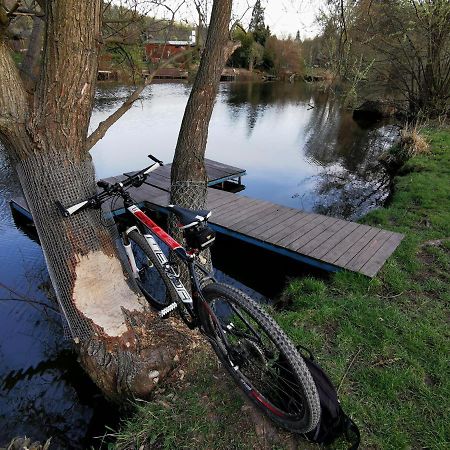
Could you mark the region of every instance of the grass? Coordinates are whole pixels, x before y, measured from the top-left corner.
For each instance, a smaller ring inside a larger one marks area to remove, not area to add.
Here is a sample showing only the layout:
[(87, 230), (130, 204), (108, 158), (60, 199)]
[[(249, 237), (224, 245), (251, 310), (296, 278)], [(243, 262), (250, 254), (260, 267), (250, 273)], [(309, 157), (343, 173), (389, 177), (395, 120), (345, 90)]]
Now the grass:
[(214, 448), (233, 449), (246, 449), (255, 438), (249, 423), (243, 430), (245, 423), (242, 419), (241, 409), (244, 404), (243, 398), (236, 394), (231, 381), (218, 367), (218, 362), (209, 349), (198, 352), (185, 368), (186, 378), (172, 382), (158, 391), (152, 402), (140, 402), (135, 405), (134, 414), (124, 422), (121, 431), (113, 436), (116, 442), (109, 447), (121, 449), (140, 448), (143, 444), (146, 448), (171, 449), (210, 449)]
[[(326, 281), (310, 278), (293, 280), (283, 293), (289, 308), (275, 315), (278, 321), (295, 342), (310, 347), (337, 387), (345, 411), (351, 415), (360, 427), (363, 449), (445, 449), (450, 447), (448, 420), (450, 416), (449, 354), (450, 248), (450, 132), (446, 130), (429, 130), (426, 137), (430, 144), (430, 152), (416, 155), (404, 165), (395, 181), (396, 190), (390, 205), (367, 215), (361, 222), (406, 234), (405, 239), (376, 278), (371, 279), (352, 273), (340, 272)], [(139, 406), (135, 415), (124, 423), (115, 445), (121, 448), (139, 448), (135, 437), (139, 435), (147, 444), (146, 448), (195, 448), (202, 449), (261, 448), (249, 418), (242, 411), (242, 399), (221, 376), (211, 359), (199, 356), (189, 382), (178, 391), (170, 383), (163, 395), (174, 392), (176, 396), (167, 409), (154, 402)], [(268, 448), (288, 448), (282, 442)]]

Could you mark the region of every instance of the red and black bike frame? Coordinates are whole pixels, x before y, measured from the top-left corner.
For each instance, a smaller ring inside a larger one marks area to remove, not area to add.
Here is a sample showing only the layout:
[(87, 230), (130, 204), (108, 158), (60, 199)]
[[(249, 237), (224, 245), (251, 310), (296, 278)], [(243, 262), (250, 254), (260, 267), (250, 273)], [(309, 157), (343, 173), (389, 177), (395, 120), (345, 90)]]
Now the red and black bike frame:
[[(209, 272), (197, 262), (197, 254), (193, 252), (188, 252), (179, 242), (174, 239), (137, 206), (126, 191), (122, 196), (124, 200), (124, 205), (129, 214), (134, 218), (133, 222), (140, 224), (139, 230), (146, 239), (150, 247), (155, 255), (161, 263), (178, 296), (177, 303), (179, 308), (183, 308), (189, 313), (190, 319), (186, 320), (185, 315), (181, 314), (182, 318), (190, 328), (194, 328), (198, 326), (199, 308), (208, 306), (201, 292), (201, 286), (199, 278), (199, 272), (204, 274), (203, 280), (206, 278), (215, 281), (213, 274)], [(158, 238), (187, 266), (190, 278), (192, 297), (187, 291), (180, 279), (179, 273), (177, 273), (176, 264), (171, 264), (154, 238), (155, 235)], [(123, 237), (125, 247), (127, 243), (127, 234), (133, 227), (130, 228), (123, 224), (119, 228)]]

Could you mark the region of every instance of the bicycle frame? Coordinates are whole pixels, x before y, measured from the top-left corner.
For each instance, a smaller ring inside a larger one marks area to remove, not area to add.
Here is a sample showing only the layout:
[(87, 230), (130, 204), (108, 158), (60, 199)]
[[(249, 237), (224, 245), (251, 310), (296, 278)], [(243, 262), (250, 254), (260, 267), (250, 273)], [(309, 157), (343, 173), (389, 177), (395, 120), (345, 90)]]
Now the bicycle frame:
[[(143, 230), (135, 226), (121, 228), (125, 250), (134, 275), (138, 279), (139, 273), (127, 234), (137, 228), (141, 232), (148, 243), (151, 250), (159, 260), (178, 296), (173, 303), (160, 312), (160, 317), (163, 317), (178, 306), (188, 312), (193, 321), (190, 321), (180, 312), (183, 319), (190, 328), (194, 328), (198, 325), (199, 309), (199, 303), (207, 304), (201, 292), (200, 282), (196, 270), (197, 269), (205, 274), (207, 278), (216, 281), (211, 273), (196, 262), (196, 252), (187, 252), (185, 248), (167, 233), (152, 220), (136, 205), (127, 190), (129, 186), (139, 187), (144, 183), (148, 175), (164, 164), (152, 155), (148, 156), (156, 163), (145, 168), (124, 180), (113, 185), (101, 180), (97, 182), (97, 186), (103, 189), (100, 193), (67, 208), (66, 208), (57, 200), (56, 205), (64, 217), (68, 217), (87, 209), (97, 209), (107, 200), (115, 195), (121, 196), (124, 201), (124, 206), (137, 222)], [(169, 262), (153, 235), (162, 240), (188, 267), (192, 290), (192, 298), (180, 279), (180, 274), (176, 272), (174, 266)], [(149, 230), (150, 234), (145, 231)]]
[[(204, 300), (201, 291), (200, 282), (197, 275), (196, 268), (202, 272), (209, 278), (214, 280), (214, 276), (196, 262), (196, 254), (187, 252), (185, 248), (160, 227), (135, 204), (131, 201), (125, 205), (128, 212), (143, 226), (144, 230), (143, 235), (155, 255), (165, 270), (167, 275), (177, 294), (179, 300), (178, 305), (169, 305), (169, 311), (173, 310), (176, 306), (185, 307), (193, 319), (198, 318), (198, 302)], [(180, 279), (180, 275), (169, 261), (159, 245), (156, 241), (153, 235), (157, 236), (160, 239), (185, 263), (188, 268), (190, 277), (193, 295), (191, 296)], [(124, 239), (124, 247), (135, 277), (138, 277), (137, 265), (128, 239)], [(137, 228), (136, 226), (126, 228), (125, 233), (125, 237), (133, 230)], [(194, 328), (198, 325), (186, 322), (190, 328)], [(150, 233), (144, 231), (149, 229)]]

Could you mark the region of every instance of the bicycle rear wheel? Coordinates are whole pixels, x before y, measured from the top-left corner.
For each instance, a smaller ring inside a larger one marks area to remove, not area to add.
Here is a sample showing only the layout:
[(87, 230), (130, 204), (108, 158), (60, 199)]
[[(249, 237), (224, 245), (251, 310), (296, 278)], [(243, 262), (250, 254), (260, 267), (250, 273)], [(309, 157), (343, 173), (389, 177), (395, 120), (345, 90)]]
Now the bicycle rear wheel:
[(136, 279), (138, 286), (146, 299), (156, 310), (161, 310), (170, 304), (178, 297), (169, 279), (163, 266), (151, 249), (144, 236), (134, 229), (128, 236), (139, 273), (139, 277)]
[(293, 432), (305, 433), (317, 427), (320, 416), (320, 405), (316, 386), (302, 358), (290, 340), (272, 318), (256, 303), (237, 289), (218, 283), (212, 283), (201, 290), (207, 302), (200, 312), (202, 324), (213, 348), (221, 361), (233, 378), (249, 398), (276, 423)]

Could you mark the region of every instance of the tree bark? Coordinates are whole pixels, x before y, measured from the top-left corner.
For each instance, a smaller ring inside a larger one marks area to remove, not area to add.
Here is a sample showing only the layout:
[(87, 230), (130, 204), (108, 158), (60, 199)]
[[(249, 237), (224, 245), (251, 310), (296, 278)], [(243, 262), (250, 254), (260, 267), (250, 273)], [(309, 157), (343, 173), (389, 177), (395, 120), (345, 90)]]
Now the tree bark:
[[(188, 101), (184, 114), (179, 134), (171, 171), (171, 203), (186, 207), (197, 209), (204, 209), (207, 201), (207, 176), (205, 168), (204, 159), (208, 135), (208, 128), (219, 86), (221, 75), (226, 62), (237, 47), (234, 43), (229, 43), (229, 26), (231, 14), (232, 0), (214, 0), (209, 27), (205, 45), (199, 68)], [(180, 242), (183, 238), (182, 233), (176, 225), (176, 220), (172, 217), (169, 221), (169, 228), (171, 232)], [(210, 253), (207, 249), (203, 254), (204, 261), (208, 269), (212, 269)], [(182, 280), (188, 282), (189, 278), (188, 273), (181, 271)]]
[(0, 137), (3, 143), (13, 156), (16, 161), (18, 157), (15, 153), (20, 154), (25, 153), (25, 148), (28, 144), (26, 136), (23, 140), (22, 137), (26, 130), (26, 123), (28, 112), (28, 105), (25, 91), (17, 69), (10, 55), (9, 50), (3, 36), (0, 33)]
[(56, 200), (68, 206), (95, 193), (94, 169), (87, 148), (87, 132), (94, 99), (98, 50), (100, 39), (100, 0), (65, 0), (46, 2), (46, 32), (40, 79), (32, 101), (28, 101), (26, 91), (4, 41), (0, 39), (0, 137), (17, 163), (17, 171), (34, 220), (54, 288), (78, 349), (83, 367), (108, 397), (116, 401), (131, 396), (145, 397), (172, 368), (175, 357), (189, 341), (189, 336), (178, 331), (176, 322), (155, 322), (154, 314), (147, 311), (133, 288), (133, 281), (119, 261), (114, 231), (104, 224), (104, 219), (98, 211), (85, 211), (69, 218), (63, 218), (58, 212)]
[(42, 45), (42, 41), (44, 29), (44, 23), (42, 18), (34, 15), (33, 20), (33, 26), (26, 55), (22, 64), (20, 70), (25, 87), (28, 92), (33, 93), (38, 76), (39, 61)]
[(232, 0), (215, 0), (213, 6), (209, 28), (204, 51), (185, 111), (178, 139), (171, 171), (172, 182), (178, 182), (193, 181), (207, 183), (204, 162), (204, 157), (208, 134), (208, 128), (219, 86), (220, 78), (225, 64), (230, 55), (229, 34), (229, 26), (231, 14)]

